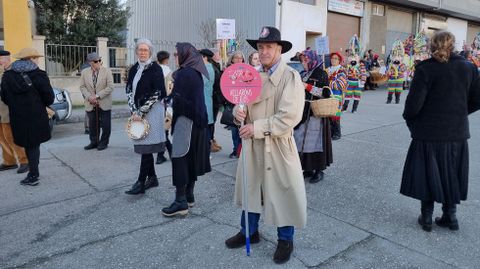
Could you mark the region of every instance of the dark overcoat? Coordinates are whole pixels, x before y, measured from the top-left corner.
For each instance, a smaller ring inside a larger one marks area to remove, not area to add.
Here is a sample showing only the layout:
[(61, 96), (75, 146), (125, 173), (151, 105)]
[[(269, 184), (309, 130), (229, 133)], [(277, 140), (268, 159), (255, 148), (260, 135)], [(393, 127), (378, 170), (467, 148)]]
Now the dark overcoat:
[(13, 70), (9, 70), (4, 73), (1, 84), (1, 97), (3, 102), (8, 105), (9, 109), (10, 122), (15, 144), (27, 148), (38, 146), (42, 143), (48, 141), (51, 137), (49, 123), (49, 119), (46, 111), (46, 107), (52, 104), (54, 100), (53, 90), (46, 72), (37, 68), (33, 70), (25, 73), (31, 80), (33, 86), (29, 86), (20, 73)]

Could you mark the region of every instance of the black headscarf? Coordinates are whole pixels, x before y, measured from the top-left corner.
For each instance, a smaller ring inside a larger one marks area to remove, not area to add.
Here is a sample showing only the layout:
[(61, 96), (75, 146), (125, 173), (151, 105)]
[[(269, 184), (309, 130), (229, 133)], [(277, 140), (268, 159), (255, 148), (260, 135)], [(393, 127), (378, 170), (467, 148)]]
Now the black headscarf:
[(178, 59), (180, 67), (190, 67), (196, 70), (202, 74), (209, 79), (209, 75), (204, 62), (201, 54), (197, 50), (194, 46), (189, 43), (185, 42), (185, 43), (180, 42), (176, 44), (176, 46)]

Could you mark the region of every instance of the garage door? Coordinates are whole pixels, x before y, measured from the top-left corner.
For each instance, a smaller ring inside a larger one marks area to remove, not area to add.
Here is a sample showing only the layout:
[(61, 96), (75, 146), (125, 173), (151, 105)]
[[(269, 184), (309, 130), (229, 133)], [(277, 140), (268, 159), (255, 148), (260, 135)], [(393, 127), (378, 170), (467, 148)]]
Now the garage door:
[(329, 40), (330, 52), (336, 51), (340, 51), (343, 53), (346, 48), (351, 37), (355, 34), (359, 35), (360, 23), (360, 18), (358, 17), (350, 16), (332, 12), (328, 12), (327, 19), (327, 35), (329, 36)]

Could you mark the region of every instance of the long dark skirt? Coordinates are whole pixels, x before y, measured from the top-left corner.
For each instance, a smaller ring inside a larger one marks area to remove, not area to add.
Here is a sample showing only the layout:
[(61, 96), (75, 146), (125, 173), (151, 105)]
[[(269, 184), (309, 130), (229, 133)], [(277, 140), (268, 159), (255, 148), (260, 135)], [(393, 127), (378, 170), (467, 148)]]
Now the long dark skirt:
[(402, 179), (400, 193), (413, 198), (424, 201), (435, 201), (440, 203), (453, 204), (459, 204), (461, 200), (466, 200), (468, 191), (469, 154), (467, 140), (461, 141), (453, 141), (445, 142), (412, 140), (408, 152), (405, 163)]
[[(333, 155), (332, 146), (331, 133), (330, 118), (322, 118), (323, 129), (323, 136), (322, 140), (323, 144), (323, 152), (303, 153), (299, 153), (303, 171), (309, 171), (318, 170), (322, 171), (324, 170), (333, 163)], [(302, 149), (298, 149), (299, 151)]]
[(200, 128), (194, 125), (193, 124), (192, 129), (190, 147), (188, 152), (185, 156), (178, 158), (172, 158), (172, 181), (173, 185), (178, 187), (186, 185), (189, 182), (197, 180), (197, 176), (200, 176), (211, 171), (210, 159), (209, 158), (210, 152), (208, 128)]

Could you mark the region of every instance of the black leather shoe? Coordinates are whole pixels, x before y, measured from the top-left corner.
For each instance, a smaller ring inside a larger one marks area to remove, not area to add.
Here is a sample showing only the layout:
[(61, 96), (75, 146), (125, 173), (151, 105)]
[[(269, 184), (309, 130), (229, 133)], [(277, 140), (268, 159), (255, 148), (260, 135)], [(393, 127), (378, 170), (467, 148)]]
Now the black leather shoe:
[(166, 156), (165, 158), (162, 154), (161, 156), (157, 156), (156, 164), (161, 164), (167, 161)]
[(18, 167), (18, 165), (17, 164), (11, 165), (0, 164), (0, 171), (8, 170), (13, 169), (19, 168)]
[[(240, 232), (234, 236), (226, 240), (225, 243), (227, 248), (232, 249), (238, 248), (242, 247), (246, 245), (246, 240), (245, 235)], [(250, 242), (251, 244), (255, 244), (260, 242), (260, 236), (258, 231), (255, 231), (250, 237)]]
[(39, 177), (37, 176), (28, 175), (26, 178), (21, 181), (20, 182), (21, 185), (25, 185), (34, 186), (39, 184)]
[(448, 228), (451, 230), (459, 230), (459, 226), (458, 221), (455, 215), (454, 216), (443, 214), (441, 218), (435, 218), (435, 224), (441, 227)]
[(183, 216), (188, 214), (188, 205), (186, 201), (186, 200), (182, 201), (175, 201), (168, 207), (163, 208), (162, 210), (162, 214), (167, 217), (173, 217), (177, 215)]
[(432, 216), (430, 215), (425, 215), (421, 214), (418, 218), (418, 222), (422, 227), (423, 230), (427, 232), (431, 232), (432, 230)]
[(309, 182), (313, 184), (313, 183), (317, 183), (322, 180), (323, 180), (324, 176), (324, 175), (323, 171), (316, 171), (314, 175), (310, 178)]
[(83, 150), (90, 150), (98, 147), (96, 146), (98, 145), (91, 143), (83, 148), (85, 149)]
[(127, 194), (132, 195), (144, 194), (145, 192), (145, 183), (138, 181), (137, 180), (132, 186), (130, 190), (124, 192)]
[(17, 169), (17, 173), (19, 174), (24, 173), (29, 171), (29, 165), (27, 164), (20, 164), (19, 168)]
[(151, 176), (153, 177), (148, 177), (145, 183), (145, 190), (150, 189), (148, 188), (158, 187), (159, 185), (159, 184), (158, 180), (156, 176)]
[(274, 254), (274, 255), (273, 259), (276, 264), (282, 264), (288, 261), (289, 261), (291, 254), (293, 251), (293, 241), (279, 240), (278, 241), (277, 248)]
[(100, 151), (107, 149), (108, 145), (103, 144), (99, 144), (97, 147), (97, 150)]

